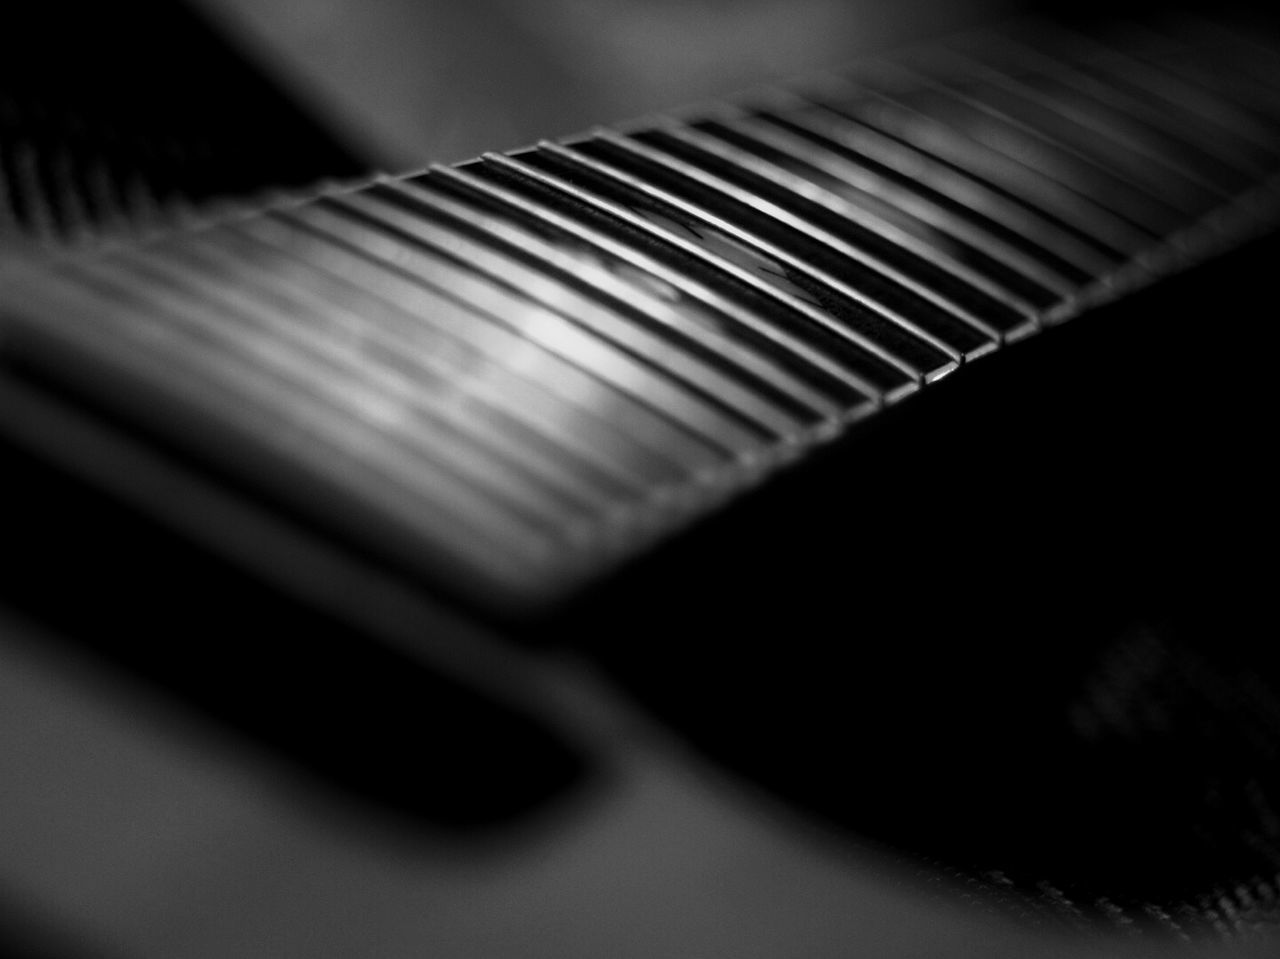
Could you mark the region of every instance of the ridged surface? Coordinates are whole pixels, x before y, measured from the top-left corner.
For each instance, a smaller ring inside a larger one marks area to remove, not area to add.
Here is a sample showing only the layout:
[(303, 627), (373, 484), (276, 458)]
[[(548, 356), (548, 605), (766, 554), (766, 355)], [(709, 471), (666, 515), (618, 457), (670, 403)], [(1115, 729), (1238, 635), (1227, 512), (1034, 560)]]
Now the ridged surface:
[(6, 262), (3, 301), (10, 351), (59, 376), (60, 363), (76, 363), (78, 387), (120, 407), (122, 381), (138, 423), (282, 496), (308, 479), (308, 514), (429, 577), (496, 603), (538, 603), (558, 596), (868, 415), (979, 357), (1273, 225), (1280, 158), (1280, 64), (1243, 38), (1205, 34), (1186, 41), (1174, 26), (1102, 43), (1042, 25), (991, 31), (794, 87), (402, 178), (386, 179), (180, 234), (51, 260), (15, 255)]

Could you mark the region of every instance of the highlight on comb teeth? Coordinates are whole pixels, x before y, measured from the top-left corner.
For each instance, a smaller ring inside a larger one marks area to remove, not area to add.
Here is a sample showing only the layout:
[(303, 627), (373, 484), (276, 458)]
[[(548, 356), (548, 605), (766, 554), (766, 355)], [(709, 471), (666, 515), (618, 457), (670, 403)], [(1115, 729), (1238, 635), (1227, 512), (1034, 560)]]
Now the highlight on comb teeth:
[[(881, 408), (913, 395), (957, 368), (1275, 225), (1280, 123), (1273, 64), (1243, 42), (1219, 40), (1151, 51), (1027, 23), (997, 28), (794, 85), (402, 177), (387, 177), (211, 218), (199, 228), (52, 258), (9, 257), (2, 303), (13, 342), (33, 344), (54, 379), (62, 356), (93, 372), (76, 389), (126, 382), (136, 395), (124, 418), (278, 498), (307, 477), (307, 521), (484, 602), (539, 605), (563, 596)], [(112, 163), (22, 141), (3, 154), (6, 215), (30, 232), (63, 233), (111, 191), (123, 219), (142, 219), (162, 198), (142, 191), (130, 201)], [(97, 402), (121, 405), (105, 385)]]

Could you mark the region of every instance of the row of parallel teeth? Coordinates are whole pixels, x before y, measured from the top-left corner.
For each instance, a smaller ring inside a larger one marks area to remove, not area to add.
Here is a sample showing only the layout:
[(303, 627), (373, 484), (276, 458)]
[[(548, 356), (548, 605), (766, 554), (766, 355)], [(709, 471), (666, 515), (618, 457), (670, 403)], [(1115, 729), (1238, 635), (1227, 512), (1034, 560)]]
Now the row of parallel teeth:
[(968, 362), (1276, 223), (1276, 176), (1280, 174), (1280, 58), (1247, 39), (1178, 24), (1101, 41), (1044, 24), (991, 29), (790, 87), (399, 178), (387, 178), (149, 243), (64, 259), (31, 275), (11, 301), (39, 320), (30, 331), (92, 354), (198, 414), (240, 430), (254, 446), (302, 464), (339, 497), (314, 508), (321, 521), (352, 497), (411, 535), (421, 553), (491, 596), (543, 598), (580, 582), (883, 406), (907, 396)]

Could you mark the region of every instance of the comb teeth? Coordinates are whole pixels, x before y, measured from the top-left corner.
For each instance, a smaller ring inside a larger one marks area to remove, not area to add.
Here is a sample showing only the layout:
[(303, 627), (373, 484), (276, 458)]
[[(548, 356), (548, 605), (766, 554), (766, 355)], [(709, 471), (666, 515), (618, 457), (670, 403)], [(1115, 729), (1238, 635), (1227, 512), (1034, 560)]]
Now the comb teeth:
[[(61, 356), (133, 390), (128, 416), (283, 499), (306, 477), (308, 521), (431, 580), (494, 603), (543, 603), (570, 590), (865, 417), (977, 358), (1275, 225), (1280, 152), (1280, 71), (1244, 40), (1093, 41), (1039, 24), (974, 35), (788, 89), (363, 186), (169, 237), (30, 267), (10, 263), (6, 299), (14, 350), (30, 347), (56, 377)], [(73, 190), (44, 209), (33, 199), (16, 214), (13, 196), (47, 196), (57, 162), (5, 154), (9, 214), (25, 223), (73, 221)], [(103, 390), (96, 402), (121, 406), (121, 394)]]

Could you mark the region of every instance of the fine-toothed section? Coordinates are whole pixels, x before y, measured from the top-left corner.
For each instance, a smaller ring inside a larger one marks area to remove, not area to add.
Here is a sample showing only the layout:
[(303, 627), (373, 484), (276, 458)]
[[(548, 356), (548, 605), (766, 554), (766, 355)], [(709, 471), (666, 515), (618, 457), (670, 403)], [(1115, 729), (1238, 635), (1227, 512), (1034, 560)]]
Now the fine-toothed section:
[[(289, 499), (300, 522), (408, 574), (502, 608), (553, 601), (882, 407), (914, 394), (967, 363), (1275, 226), (1280, 165), (1280, 66), (1266, 51), (1224, 31), (1175, 23), (1093, 39), (1042, 23), (999, 27), (778, 89), (399, 178), (385, 178), (147, 241), (55, 256), (18, 251), (3, 263), (4, 344), (11, 374), (36, 394), (50, 385), (112, 415), (113, 428), (176, 451), (271, 501)], [(39, 206), (43, 195), (94, 197), (123, 187), (102, 171), (8, 146), (0, 201), (10, 218), (56, 230), (75, 210)], [(35, 180), (84, 184), (50, 195)]]

